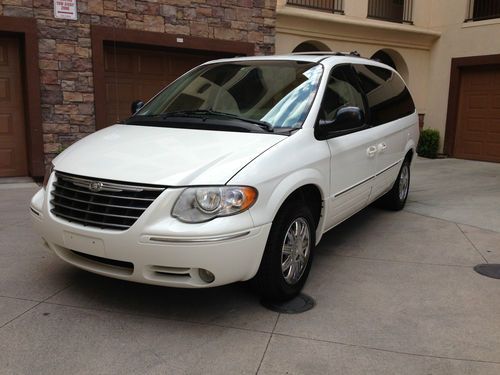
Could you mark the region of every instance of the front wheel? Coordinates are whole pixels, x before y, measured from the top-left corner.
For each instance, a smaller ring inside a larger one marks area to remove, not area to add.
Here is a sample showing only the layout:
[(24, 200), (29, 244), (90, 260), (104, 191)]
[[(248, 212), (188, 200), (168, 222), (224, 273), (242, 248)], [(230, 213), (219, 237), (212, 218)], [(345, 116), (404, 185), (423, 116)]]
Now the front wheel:
[(401, 210), (405, 205), (408, 196), (410, 183), (410, 161), (407, 159), (405, 159), (402, 165), (397, 178), (391, 190), (380, 198), (380, 202), (383, 207), (394, 211)]
[(291, 299), (301, 292), (308, 276), (312, 261), (315, 242), (315, 227), (313, 217), (308, 207), (302, 201), (287, 203), (278, 213), (273, 223), (266, 246), (259, 270), (256, 277), (260, 293), (265, 300), (272, 301), (283, 301)]

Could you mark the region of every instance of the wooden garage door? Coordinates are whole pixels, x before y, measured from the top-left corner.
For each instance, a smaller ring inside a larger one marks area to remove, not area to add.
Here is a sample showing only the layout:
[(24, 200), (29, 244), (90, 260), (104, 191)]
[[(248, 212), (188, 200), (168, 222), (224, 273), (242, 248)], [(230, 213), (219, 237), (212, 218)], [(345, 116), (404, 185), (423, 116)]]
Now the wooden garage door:
[(214, 59), (231, 56), (218, 54), (205, 54), (190, 52), (183, 52), (161, 49), (148, 49), (108, 45), (104, 48), (106, 104), (106, 125), (114, 124), (119, 120), (129, 117), (131, 104), (135, 100), (140, 99), (146, 102), (166, 85), (190, 69), (204, 62)]
[(28, 174), (26, 149), (25, 130), (23, 98), (21, 73), (20, 54), (20, 43), (16, 38), (0, 36), (0, 177), (25, 176)]
[(459, 100), (458, 117), (454, 149), (454, 156), (459, 158), (488, 161), (500, 162), (500, 65), (469, 68), (462, 68)]

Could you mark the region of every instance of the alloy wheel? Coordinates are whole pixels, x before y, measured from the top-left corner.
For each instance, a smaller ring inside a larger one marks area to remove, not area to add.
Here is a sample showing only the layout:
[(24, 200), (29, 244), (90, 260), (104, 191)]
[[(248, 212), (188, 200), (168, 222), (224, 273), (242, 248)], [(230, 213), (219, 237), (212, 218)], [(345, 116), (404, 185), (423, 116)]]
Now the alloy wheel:
[(399, 198), (402, 202), (403, 201), (405, 200), (408, 193), (409, 185), (409, 168), (407, 163), (404, 163), (402, 167), (399, 182)]
[(292, 222), (288, 228), (282, 246), (281, 263), (283, 276), (286, 282), (292, 285), (298, 282), (301, 278), (307, 266), (310, 255), (310, 237), (311, 239), (310, 227), (307, 221), (303, 218), (299, 217)]

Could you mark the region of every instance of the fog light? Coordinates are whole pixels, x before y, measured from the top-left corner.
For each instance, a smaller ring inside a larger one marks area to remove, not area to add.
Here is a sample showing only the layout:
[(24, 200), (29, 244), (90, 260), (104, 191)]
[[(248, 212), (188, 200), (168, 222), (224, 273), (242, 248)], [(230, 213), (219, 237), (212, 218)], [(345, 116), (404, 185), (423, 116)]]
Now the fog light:
[(207, 283), (210, 283), (214, 281), (215, 279), (215, 278), (214, 274), (209, 271), (205, 269), (199, 269), (199, 275), (202, 280)]

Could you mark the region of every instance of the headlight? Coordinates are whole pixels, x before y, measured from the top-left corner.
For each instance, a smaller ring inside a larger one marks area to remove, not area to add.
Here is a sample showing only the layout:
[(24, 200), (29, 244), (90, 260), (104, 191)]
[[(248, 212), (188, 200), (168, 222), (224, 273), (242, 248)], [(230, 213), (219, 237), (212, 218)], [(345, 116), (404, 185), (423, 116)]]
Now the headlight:
[(233, 215), (244, 211), (251, 207), (255, 202), (258, 194), (256, 188), (245, 186), (208, 186), (204, 187), (187, 188), (181, 193), (174, 206), (172, 212), (172, 216), (177, 218), (183, 222), (194, 223), (209, 221), (217, 217)]
[(49, 179), (54, 169), (54, 164), (53, 166), (52, 161), (50, 164), (46, 166), (45, 171), (45, 173), (43, 183), (43, 188), (46, 188)]

